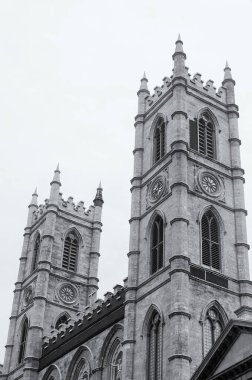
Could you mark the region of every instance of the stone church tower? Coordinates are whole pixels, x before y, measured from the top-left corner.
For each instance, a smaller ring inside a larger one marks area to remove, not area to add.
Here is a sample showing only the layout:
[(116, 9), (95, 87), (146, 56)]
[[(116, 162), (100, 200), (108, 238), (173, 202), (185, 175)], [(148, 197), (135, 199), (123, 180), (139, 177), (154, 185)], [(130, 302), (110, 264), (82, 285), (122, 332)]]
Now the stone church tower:
[[(102, 190), (99, 185), (93, 206), (85, 210), (82, 201), (75, 206), (70, 196), (66, 202), (61, 197), (59, 171), (57, 167), (52, 183), (50, 197), (43, 206), (37, 206), (36, 191), (30, 204), (18, 279), (16, 286), (2, 378), (6, 380), (22, 379), (35, 380), (189, 380), (225, 334), (230, 326), (229, 320), (235, 319), (232, 329), (238, 333), (239, 322), (252, 333), (252, 286), (249, 276), (248, 254), (243, 187), (244, 181), (240, 160), (240, 142), (238, 130), (238, 108), (235, 103), (234, 86), (230, 67), (226, 64), (222, 85), (217, 91), (211, 79), (204, 84), (198, 72), (192, 78), (185, 64), (186, 58), (180, 36), (173, 55), (174, 67), (172, 77), (164, 77), (162, 87), (155, 87), (155, 93), (150, 95), (145, 74), (138, 92), (138, 113), (135, 120), (134, 170), (131, 189), (132, 197), (128, 262), (128, 276), (123, 287), (116, 285), (113, 292), (106, 292), (104, 300), (96, 300), (100, 234), (101, 230)], [(196, 377), (201, 380), (207, 377)]]
[(24, 235), (24, 240), (19, 270), (18, 279), (15, 285), (14, 297), (4, 364), (4, 373), (11, 373), (24, 363), (26, 364), (22, 369), (23, 379), (35, 380), (41, 353), (42, 337), (58, 329), (61, 323), (69, 323), (79, 310), (81, 310), (90, 303), (90, 294), (94, 299), (98, 286), (98, 277), (97, 279), (101, 226), (101, 214), (103, 201), (101, 185), (97, 190), (93, 206), (86, 210), (82, 201), (75, 205), (71, 196), (66, 202), (62, 199), (59, 167), (57, 167), (51, 185), (50, 198), (45, 200), (45, 204), (38, 207), (37, 202), (37, 191), (33, 194), (29, 209), (27, 224)]
[[(150, 96), (145, 75), (141, 81), (141, 86), (138, 92), (138, 113), (135, 119), (134, 174), (132, 180), (132, 196), (128, 284), (126, 291), (124, 343), (125, 366), (123, 379), (165, 379), (188, 380), (222, 331), (229, 318), (252, 318), (252, 288), (249, 279), (248, 253), (243, 186), (243, 170), (240, 163), (240, 141), (238, 131), (238, 108), (235, 103), (234, 86), (230, 68), (226, 65), (222, 85), (217, 92), (211, 79), (204, 86), (199, 73), (191, 78), (185, 63), (186, 55), (183, 50), (183, 44), (179, 36), (173, 56), (174, 68), (171, 78), (164, 77), (162, 87), (156, 87), (154, 95)], [(144, 353), (143, 359), (139, 360), (139, 352)]]

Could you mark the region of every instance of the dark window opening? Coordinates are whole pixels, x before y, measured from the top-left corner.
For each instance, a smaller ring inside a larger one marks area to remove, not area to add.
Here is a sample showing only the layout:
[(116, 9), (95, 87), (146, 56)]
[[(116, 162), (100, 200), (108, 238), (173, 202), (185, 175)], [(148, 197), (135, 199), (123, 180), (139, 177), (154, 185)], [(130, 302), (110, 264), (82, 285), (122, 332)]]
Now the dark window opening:
[(38, 264), (39, 253), (40, 245), (40, 236), (38, 235), (35, 242), (33, 254), (33, 260), (32, 271), (33, 271), (37, 268)]
[(76, 270), (76, 266), (78, 250), (78, 241), (74, 233), (72, 232), (70, 233), (69, 233), (65, 240), (64, 247), (63, 256), (62, 267), (69, 270), (74, 271)]
[(25, 352), (27, 339), (28, 329), (28, 320), (26, 319), (23, 324), (22, 332), (21, 337), (20, 345), (19, 350), (18, 363), (22, 363), (24, 359)]
[(221, 266), (220, 253), (220, 245), (219, 230), (219, 226), (215, 216), (211, 211), (208, 211), (203, 215), (201, 224), (202, 252), (202, 262), (203, 264), (215, 269), (220, 270)]
[(158, 215), (155, 219), (152, 227), (151, 236), (151, 274), (155, 273), (157, 271), (161, 268), (163, 267), (163, 248), (164, 244), (163, 239), (163, 222), (162, 218)]
[(67, 324), (68, 322), (68, 316), (65, 314), (60, 317), (58, 319), (55, 325), (55, 329), (59, 329), (62, 323), (63, 324)]
[(161, 319), (159, 314), (156, 312), (153, 314), (149, 324), (148, 333), (148, 349), (147, 353), (148, 375), (148, 380), (161, 380)]
[(154, 163), (158, 161), (164, 156), (165, 152), (165, 123), (163, 119), (160, 119), (156, 127), (154, 134)]
[(190, 148), (191, 148), (205, 155), (210, 158), (216, 158), (215, 135), (215, 131), (214, 124), (208, 114), (205, 112), (200, 116), (198, 124), (196, 120), (190, 120), (189, 124), (190, 134)]

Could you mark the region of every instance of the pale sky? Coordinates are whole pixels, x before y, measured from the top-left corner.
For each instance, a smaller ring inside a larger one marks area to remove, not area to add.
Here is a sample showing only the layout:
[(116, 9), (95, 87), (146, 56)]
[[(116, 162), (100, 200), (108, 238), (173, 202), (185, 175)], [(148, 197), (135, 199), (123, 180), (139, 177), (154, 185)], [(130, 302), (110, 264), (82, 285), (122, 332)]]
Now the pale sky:
[(1, 130), (0, 153), (0, 196), (2, 200), (0, 226), (2, 244), (0, 274), (1, 323), (0, 340), (0, 364), (3, 360), (15, 281), (16, 281), (29, 202), (34, 188), (38, 186), (39, 204), (48, 197), (54, 169), (60, 162), (63, 197), (73, 196), (75, 201), (83, 200), (88, 207), (92, 202), (100, 179), (104, 190), (103, 227), (99, 276), (101, 296), (127, 276), (127, 261), (130, 208), (130, 181), (133, 171), (134, 120), (137, 110), (137, 93), (143, 72), (147, 73), (151, 94), (156, 85), (161, 86), (163, 77), (171, 75), (173, 65), (172, 56), (177, 36), (181, 33), (190, 73), (201, 72), (203, 80), (213, 79), (217, 88), (222, 84), (224, 63), (228, 59), (236, 84), (236, 101), (240, 108), (240, 136), (242, 140), (242, 166), (246, 172), (246, 207), (248, 211), (248, 240), (252, 245), (252, 166), (252, 120), (251, 116), (252, 94), (251, 49), (252, 27), (252, 0), (176, 0), (105, 0), (1, 0), (0, 5), (0, 124)]

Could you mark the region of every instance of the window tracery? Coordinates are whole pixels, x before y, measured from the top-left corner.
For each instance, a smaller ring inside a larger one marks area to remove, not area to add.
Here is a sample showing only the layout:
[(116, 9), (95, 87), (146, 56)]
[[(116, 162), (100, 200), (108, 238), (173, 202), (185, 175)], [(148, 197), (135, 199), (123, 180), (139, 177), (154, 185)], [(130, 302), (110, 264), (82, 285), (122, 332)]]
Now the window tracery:
[(220, 313), (215, 307), (212, 307), (207, 310), (204, 322), (204, 355), (206, 355), (220, 335), (223, 330), (224, 326), (224, 323)]
[(148, 342), (147, 357), (148, 377), (147, 375), (148, 380), (161, 380), (161, 319), (159, 314), (155, 311), (152, 315), (149, 323), (148, 332)]

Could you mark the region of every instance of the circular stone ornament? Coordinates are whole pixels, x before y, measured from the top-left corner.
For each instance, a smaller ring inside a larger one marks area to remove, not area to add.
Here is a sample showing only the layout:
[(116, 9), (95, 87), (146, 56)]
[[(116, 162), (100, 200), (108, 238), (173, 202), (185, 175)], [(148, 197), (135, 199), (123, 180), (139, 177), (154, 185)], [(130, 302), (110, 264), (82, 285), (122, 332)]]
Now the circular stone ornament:
[(203, 172), (199, 174), (199, 183), (202, 190), (207, 194), (213, 197), (218, 197), (221, 193), (222, 190), (221, 185), (219, 180), (216, 176), (211, 173), (207, 172)]
[(165, 181), (163, 177), (161, 176), (159, 176), (153, 183), (150, 188), (150, 192), (149, 194), (150, 200), (151, 202), (155, 202), (159, 200), (163, 194), (165, 189)]
[(64, 303), (71, 304), (75, 302), (77, 298), (77, 292), (76, 288), (72, 285), (68, 283), (65, 283), (61, 285), (58, 292), (59, 297)]

